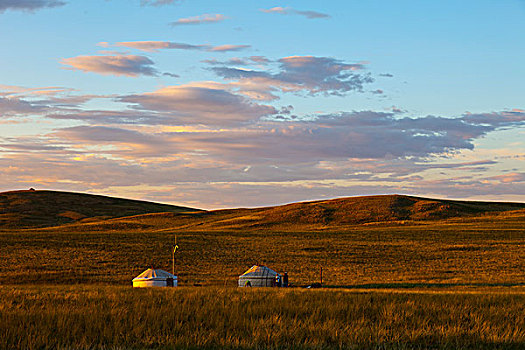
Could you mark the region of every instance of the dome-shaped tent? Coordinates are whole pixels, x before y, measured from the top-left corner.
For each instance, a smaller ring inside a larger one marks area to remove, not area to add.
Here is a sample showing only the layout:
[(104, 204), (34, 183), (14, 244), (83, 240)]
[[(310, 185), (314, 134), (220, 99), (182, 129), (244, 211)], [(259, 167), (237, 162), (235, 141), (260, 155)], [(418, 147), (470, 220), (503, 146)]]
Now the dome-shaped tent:
[(248, 270), (243, 274), (239, 276), (239, 287), (271, 287), (276, 286), (276, 277), (281, 278), (281, 275), (275, 271), (265, 266), (254, 265)]
[(147, 269), (142, 273), (132, 280), (133, 284), (133, 287), (172, 287), (177, 286), (177, 276), (174, 275), (166, 271), (159, 269)]

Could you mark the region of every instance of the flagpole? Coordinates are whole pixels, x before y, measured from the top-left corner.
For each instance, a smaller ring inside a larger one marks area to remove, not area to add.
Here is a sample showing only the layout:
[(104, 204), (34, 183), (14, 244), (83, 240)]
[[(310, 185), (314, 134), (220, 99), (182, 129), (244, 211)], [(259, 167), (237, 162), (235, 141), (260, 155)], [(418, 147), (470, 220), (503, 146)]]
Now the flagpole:
[(175, 275), (175, 252), (177, 248), (177, 237), (175, 234), (174, 243), (175, 243), (172, 250), (172, 274)]

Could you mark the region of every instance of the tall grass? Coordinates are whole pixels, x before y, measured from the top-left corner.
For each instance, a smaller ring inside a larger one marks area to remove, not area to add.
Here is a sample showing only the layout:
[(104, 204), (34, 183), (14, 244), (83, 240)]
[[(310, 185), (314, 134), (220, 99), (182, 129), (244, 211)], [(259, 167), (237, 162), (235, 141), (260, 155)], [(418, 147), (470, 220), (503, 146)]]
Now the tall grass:
[(74, 348), (79, 349), (106, 348), (245, 348), (306, 349), (343, 348), (368, 349), (491, 349), (496, 348), (521, 349), (525, 347), (525, 294), (356, 293), (347, 291), (290, 289), (286, 290), (217, 288), (134, 289), (127, 287), (88, 286), (1, 286), (0, 291), (0, 348), (11, 349)]

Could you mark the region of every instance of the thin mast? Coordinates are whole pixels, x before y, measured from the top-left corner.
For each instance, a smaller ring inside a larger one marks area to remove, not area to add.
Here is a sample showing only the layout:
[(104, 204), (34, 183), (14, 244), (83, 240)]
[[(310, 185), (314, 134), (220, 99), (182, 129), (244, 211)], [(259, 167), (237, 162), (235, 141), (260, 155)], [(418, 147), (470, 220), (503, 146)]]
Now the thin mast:
[(177, 235), (175, 235), (174, 239), (174, 243), (172, 251), (172, 274), (175, 275), (175, 253), (178, 248), (177, 241)]

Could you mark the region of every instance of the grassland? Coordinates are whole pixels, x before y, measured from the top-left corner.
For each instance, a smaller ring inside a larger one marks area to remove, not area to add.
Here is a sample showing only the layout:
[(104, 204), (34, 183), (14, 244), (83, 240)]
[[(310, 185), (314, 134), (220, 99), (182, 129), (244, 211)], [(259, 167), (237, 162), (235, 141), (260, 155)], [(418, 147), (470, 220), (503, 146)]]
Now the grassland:
[(513, 215), (505, 217), (490, 217), (446, 221), (380, 226), (355, 226), (339, 230), (279, 231), (260, 229), (253, 230), (195, 231), (165, 228), (162, 220), (153, 229), (139, 225), (135, 228), (114, 226), (91, 231), (72, 231), (68, 228), (8, 231), (0, 232), (0, 284), (50, 283), (69, 284), (81, 283), (130, 284), (131, 279), (147, 267), (153, 266), (169, 269), (171, 265), (171, 247), (176, 233), (180, 249), (177, 255), (177, 273), (182, 285), (235, 285), (237, 276), (256, 263), (266, 264), (278, 271), (287, 271), (295, 286), (319, 281), (319, 269), (323, 268), (325, 284), (337, 286), (405, 286), (432, 285), (455, 286), (482, 285), (523, 286), (525, 282), (525, 215)]
[(0, 288), (0, 348), (21, 348), (26, 349), (59, 348), (91, 349), (96, 348), (235, 348), (314, 349), (337, 348), (372, 349), (494, 349), (522, 349), (525, 345), (525, 294), (493, 293), (483, 294), (401, 293), (360, 293), (344, 291), (291, 289), (285, 290), (258, 290), (227, 288), (202, 288), (190, 287), (175, 289), (138, 290), (124, 287), (74, 286), (4, 287)]
[[(525, 212), (522, 204), (451, 202), (391, 196), (380, 201), (376, 196), (367, 202), (345, 201), (316, 202), (275, 208), (247, 209), (206, 212), (176, 211), (123, 217), (118, 209), (107, 217), (77, 220), (61, 226), (28, 228), (0, 226), (0, 348), (210, 348), (353, 348), (388, 349), (525, 348)], [(265, 264), (278, 271), (289, 273), (291, 283), (298, 287), (319, 281), (319, 271), (322, 266), (324, 288), (319, 290), (296, 288), (285, 290), (240, 290), (236, 288), (237, 276), (256, 263)], [(132, 290), (130, 280), (149, 266), (171, 269), (171, 249), (176, 234), (178, 241), (176, 272), (182, 289)]]

